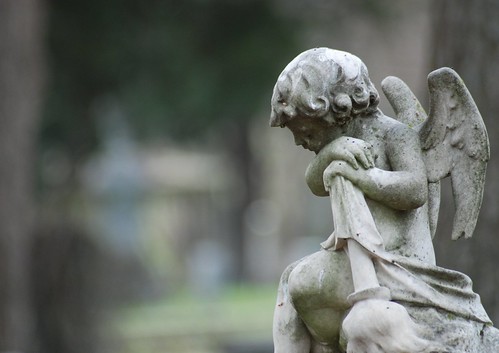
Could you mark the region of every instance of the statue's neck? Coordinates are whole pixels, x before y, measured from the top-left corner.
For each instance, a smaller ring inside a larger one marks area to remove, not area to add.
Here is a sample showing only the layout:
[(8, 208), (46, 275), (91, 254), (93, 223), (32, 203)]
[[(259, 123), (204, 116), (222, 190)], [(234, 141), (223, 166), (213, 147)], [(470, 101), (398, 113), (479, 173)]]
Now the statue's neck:
[(362, 135), (367, 125), (370, 125), (383, 113), (379, 110), (369, 115), (359, 116), (354, 118), (345, 125), (341, 132), (341, 136), (358, 137)]

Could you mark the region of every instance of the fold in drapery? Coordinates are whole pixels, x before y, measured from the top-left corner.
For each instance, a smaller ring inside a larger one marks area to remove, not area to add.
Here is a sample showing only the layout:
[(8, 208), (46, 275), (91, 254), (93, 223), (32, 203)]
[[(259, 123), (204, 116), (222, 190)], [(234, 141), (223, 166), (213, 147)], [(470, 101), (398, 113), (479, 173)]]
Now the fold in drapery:
[(493, 324), (481, 303), (480, 296), (472, 291), (472, 280), (462, 273), (400, 256), (393, 256), (390, 262), (380, 259), (375, 262), (376, 273), (380, 284), (390, 289), (392, 300), (443, 309), (456, 315), (467, 319), (487, 324)]
[(338, 250), (346, 246), (347, 239), (354, 239), (365, 248), (372, 253), (380, 252), (384, 249), (382, 237), (378, 231), (373, 218), (361, 190), (356, 187), (348, 180), (340, 176), (333, 178), (330, 185), (331, 205), (333, 217), (334, 231), (328, 239), (320, 245), (325, 249), (331, 249)]
[(334, 177), (330, 185), (331, 203), (333, 214), (334, 232), (320, 245), (326, 250), (339, 250), (345, 248), (348, 239), (354, 239), (372, 254), (378, 280), (380, 285), (390, 289), (392, 300), (426, 306), (437, 307), (462, 317), (491, 325), (491, 321), (481, 303), (479, 295), (472, 291), (472, 283), (469, 277), (459, 272), (446, 269), (414, 259), (395, 255), (384, 250), (383, 240), (376, 226), (361, 190), (343, 177)]

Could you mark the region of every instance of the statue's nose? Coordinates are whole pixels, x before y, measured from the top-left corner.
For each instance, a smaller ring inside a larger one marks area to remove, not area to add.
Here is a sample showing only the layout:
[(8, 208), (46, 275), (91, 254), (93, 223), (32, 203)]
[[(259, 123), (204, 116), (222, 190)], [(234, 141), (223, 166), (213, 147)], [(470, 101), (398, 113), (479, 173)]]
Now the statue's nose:
[(288, 106), (283, 109), (281, 108), (276, 109), (272, 109), (270, 121), (270, 126), (273, 127), (279, 127), (277, 126), (283, 127), (292, 119), (296, 116), (296, 112), (292, 106)]
[(270, 126), (273, 127), (284, 127), (287, 122), (289, 121), (289, 117), (285, 114), (282, 112), (277, 113), (275, 110), (272, 110), (270, 120)]

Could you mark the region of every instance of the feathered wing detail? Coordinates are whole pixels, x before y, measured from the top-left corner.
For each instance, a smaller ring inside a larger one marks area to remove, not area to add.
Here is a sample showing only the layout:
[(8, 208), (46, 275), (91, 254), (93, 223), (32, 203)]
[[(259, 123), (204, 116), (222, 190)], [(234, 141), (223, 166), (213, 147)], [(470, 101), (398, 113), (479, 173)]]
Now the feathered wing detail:
[(430, 106), (428, 119), (424, 122), (420, 130), (420, 137), (429, 181), (434, 182), (450, 175), (455, 206), (455, 211), (452, 235), (453, 240), (463, 237), (468, 238), (472, 236), (476, 223), (482, 200), (486, 167), (489, 156), (489, 143), (485, 126), (474, 100), (459, 75), (453, 70), (449, 68), (441, 68), (430, 73), (428, 77), (428, 84), (430, 96)]
[[(393, 76), (389, 76), (384, 79), (381, 84), (383, 92), (389, 101), (395, 113), (398, 120), (415, 129), (418, 130), (427, 119), (427, 115), (421, 104), (408, 86), (400, 78)], [(441, 189), (439, 180), (428, 183), (428, 202), (429, 223), (432, 239), (435, 235), (439, 213)]]
[(468, 238), (472, 236), (476, 223), (482, 200), (486, 167), (489, 156), (489, 144), (485, 126), (474, 100), (459, 75), (451, 68), (442, 68), (429, 73), (428, 84), (430, 96), (430, 107), (428, 117), (412, 92), (403, 81), (395, 77), (387, 77), (382, 83), (382, 87), (399, 120), (414, 128), (419, 132), (429, 183), (429, 205), (430, 229), (433, 237), (435, 232), (440, 202), (440, 180), (450, 175), (451, 179), (455, 208), (452, 236), (454, 240), (463, 237)]

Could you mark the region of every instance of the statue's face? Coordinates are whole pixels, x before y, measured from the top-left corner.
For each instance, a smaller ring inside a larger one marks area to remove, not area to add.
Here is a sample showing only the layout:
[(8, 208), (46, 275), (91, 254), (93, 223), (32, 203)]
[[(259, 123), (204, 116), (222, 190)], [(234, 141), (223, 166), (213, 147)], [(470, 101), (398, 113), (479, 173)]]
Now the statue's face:
[(296, 117), (288, 122), (284, 125), (293, 133), (295, 144), (311, 151), (318, 153), (321, 149), (335, 138), (336, 133), (339, 133), (340, 128), (332, 125), (321, 119), (305, 117)]
[[(287, 94), (282, 94), (279, 90), (275, 90), (272, 100), (271, 125), (285, 127), (289, 128), (294, 136), (295, 144), (309, 150), (317, 153), (327, 144), (332, 141), (334, 136), (342, 129), (336, 122), (335, 113), (327, 109), (328, 103), (326, 100), (319, 97), (312, 99), (308, 93), (306, 96), (307, 103), (314, 102), (317, 112), (307, 114), (301, 101), (305, 100), (303, 92), (306, 90), (301, 88), (299, 83), (295, 86), (295, 90), (287, 89), (282, 89)], [(314, 116), (314, 113), (319, 114), (322, 116)], [(299, 105), (302, 109), (298, 108)]]

